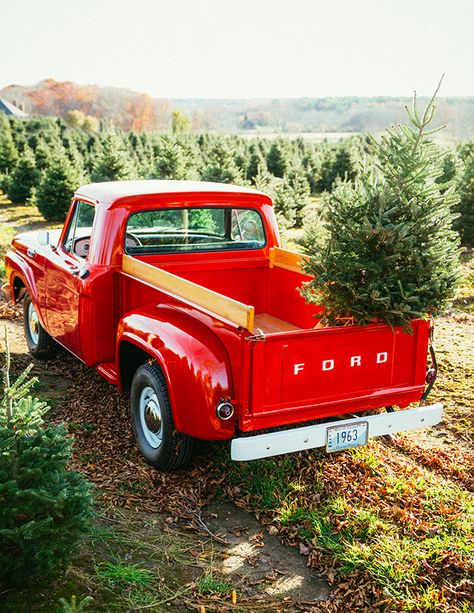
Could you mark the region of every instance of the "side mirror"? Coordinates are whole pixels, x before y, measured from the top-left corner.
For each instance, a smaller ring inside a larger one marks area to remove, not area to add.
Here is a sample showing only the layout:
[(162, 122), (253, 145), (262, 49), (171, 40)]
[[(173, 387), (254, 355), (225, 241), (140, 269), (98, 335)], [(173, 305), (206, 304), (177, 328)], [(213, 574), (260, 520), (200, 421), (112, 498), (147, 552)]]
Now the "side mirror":
[(50, 236), (49, 231), (44, 230), (37, 232), (37, 242), (42, 246), (46, 246), (50, 244)]

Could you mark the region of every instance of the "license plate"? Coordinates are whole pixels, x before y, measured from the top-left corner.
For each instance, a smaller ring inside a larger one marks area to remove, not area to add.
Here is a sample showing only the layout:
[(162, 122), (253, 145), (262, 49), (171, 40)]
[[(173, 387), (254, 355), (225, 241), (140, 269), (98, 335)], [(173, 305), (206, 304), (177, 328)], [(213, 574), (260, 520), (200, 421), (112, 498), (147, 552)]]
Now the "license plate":
[(326, 452), (333, 452), (367, 444), (368, 438), (368, 422), (363, 421), (350, 424), (328, 427), (326, 433)]

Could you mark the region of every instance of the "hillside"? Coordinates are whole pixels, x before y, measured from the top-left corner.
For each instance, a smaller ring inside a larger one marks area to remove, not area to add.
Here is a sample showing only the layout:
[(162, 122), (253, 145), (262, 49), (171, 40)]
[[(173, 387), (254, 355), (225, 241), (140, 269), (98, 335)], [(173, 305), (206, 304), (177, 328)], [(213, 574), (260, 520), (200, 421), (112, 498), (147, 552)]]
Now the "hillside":
[(109, 119), (117, 126), (125, 130), (146, 131), (165, 130), (167, 126), (171, 111), (171, 104), (165, 100), (157, 100), (144, 93), (139, 93), (123, 88), (103, 87), (96, 85), (81, 85), (71, 82), (60, 82), (50, 79), (46, 79), (32, 86), (10, 85), (0, 91), (0, 96), (11, 102), (21, 102), (28, 113), (32, 115), (49, 116), (64, 116), (68, 111), (77, 109), (100, 119)]
[[(32, 86), (10, 85), (0, 91), (0, 96), (12, 102), (22, 102), (31, 115), (64, 115), (68, 110), (77, 109), (101, 119), (110, 119), (114, 124), (127, 130), (163, 131), (169, 128), (172, 109), (178, 109), (190, 118), (193, 131), (197, 132), (214, 131), (269, 134), (276, 133), (315, 133), (380, 132), (388, 125), (404, 119), (404, 106), (411, 101), (408, 97), (380, 97), (370, 98), (352, 97), (330, 98), (268, 99), (181, 99), (169, 100), (154, 98), (145, 93), (139, 93), (123, 88), (103, 87), (96, 85), (83, 85), (46, 79)], [(437, 115), (440, 122), (447, 124), (447, 129), (443, 132), (444, 138), (451, 141), (464, 140), (474, 137), (474, 97), (439, 98)]]

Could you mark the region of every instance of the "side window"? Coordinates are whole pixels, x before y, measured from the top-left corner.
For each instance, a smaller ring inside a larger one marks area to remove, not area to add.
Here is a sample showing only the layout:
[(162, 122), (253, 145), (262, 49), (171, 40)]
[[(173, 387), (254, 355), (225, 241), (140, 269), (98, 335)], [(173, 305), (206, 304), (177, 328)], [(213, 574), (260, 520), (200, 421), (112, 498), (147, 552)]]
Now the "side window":
[(86, 258), (88, 254), (90, 246), (91, 236), (95, 213), (95, 207), (83, 201), (77, 201), (75, 207), (73, 214), (71, 218), (63, 246), (66, 251), (82, 258)]

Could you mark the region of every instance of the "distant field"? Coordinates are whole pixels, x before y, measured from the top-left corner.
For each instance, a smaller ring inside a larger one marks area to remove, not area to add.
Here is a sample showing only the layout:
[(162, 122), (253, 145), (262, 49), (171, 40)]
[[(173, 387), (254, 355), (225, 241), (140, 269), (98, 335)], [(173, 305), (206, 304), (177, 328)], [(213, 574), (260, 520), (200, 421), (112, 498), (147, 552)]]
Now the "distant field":
[(360, 133), (356, 132), (300, 132), (302, 133), (294, 132), (271, 132), (249, 131), (244, 131), (237, 133), (244, 138), (252, 138), (257, 137), (267, 139), (274, 139), (282, 137), (293, 139), (300, 138), (310, 142), (320, 142), (326, 140), (330, 142), (336, 142), (341, 139), (351, 137)]

